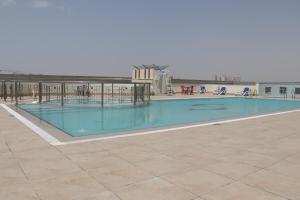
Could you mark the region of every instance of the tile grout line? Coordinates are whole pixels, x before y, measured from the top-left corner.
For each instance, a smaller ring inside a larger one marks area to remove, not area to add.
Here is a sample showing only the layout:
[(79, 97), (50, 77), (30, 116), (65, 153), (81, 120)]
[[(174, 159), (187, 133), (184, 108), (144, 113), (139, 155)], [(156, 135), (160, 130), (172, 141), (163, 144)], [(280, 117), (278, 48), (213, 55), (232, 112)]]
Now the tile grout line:
[(7, 146), (9, 150), (13, 156), (13, 158), (17, 160), (18, 166), (19, 166), (21, 170), (24, 175), (24, 176), (31, 186), (31, 188), (34, 193), (38, 199), (39, 200), (41, 200), (41, 198), (37, 191), (33, 188), (31, 182), (24, 169), (22, 166), (22, 165), (19, 159), (15, 156), (14, 151), (12, 151), (12, 150), (9, 145), (8, 145), (6, 141), (5, 142), (5, 143)]

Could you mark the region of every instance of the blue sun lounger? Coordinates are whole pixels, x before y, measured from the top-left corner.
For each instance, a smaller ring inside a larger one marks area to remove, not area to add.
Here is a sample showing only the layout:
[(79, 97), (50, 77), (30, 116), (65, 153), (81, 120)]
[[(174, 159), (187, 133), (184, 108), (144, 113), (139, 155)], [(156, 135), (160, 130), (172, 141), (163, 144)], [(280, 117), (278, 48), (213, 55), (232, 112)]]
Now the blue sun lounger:
[(250, 94), (250, 88), (249, 87), (245, 87), (241, 94), (243, 96), (249, 96)]
[(222, 86), (224, 87), (221, 87), (219, 91), (219, 95), (225, 95), (226, 93), (226, 87)]
[(226, 93), (226, 87), (224, 86), (220, 87), (212, 94), (219, 95), (225, 95)]
[(206, 93), (206, 90), (205, 86), (200, 86), (199, 93), (202, 94)]

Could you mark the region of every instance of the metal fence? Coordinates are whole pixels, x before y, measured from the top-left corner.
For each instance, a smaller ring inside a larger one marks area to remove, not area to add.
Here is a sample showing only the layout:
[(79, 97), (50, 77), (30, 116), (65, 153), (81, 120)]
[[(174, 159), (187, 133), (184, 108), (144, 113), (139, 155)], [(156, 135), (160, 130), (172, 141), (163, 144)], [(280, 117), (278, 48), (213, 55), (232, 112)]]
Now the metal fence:
[(92, 82), (82, 82), (84, 81), (76, 82), (41, 82), (19, 81), (1, 81), (0, 98), (7, 102), (18, 104), (54, 104), (63, 106), (66, 105), (98, 105), (102, 106), (115, 105), (131, 104), (135, 105), (146, 104), (150, 103), (150, 84), (126, 83), (114, 83)]

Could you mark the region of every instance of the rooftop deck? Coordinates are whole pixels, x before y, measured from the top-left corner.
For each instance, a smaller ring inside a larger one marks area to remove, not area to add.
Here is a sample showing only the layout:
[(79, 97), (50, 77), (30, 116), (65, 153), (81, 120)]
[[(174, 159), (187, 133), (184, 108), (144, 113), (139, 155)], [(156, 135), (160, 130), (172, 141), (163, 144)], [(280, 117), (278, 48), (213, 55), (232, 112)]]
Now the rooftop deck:
[(300, 198), (300, 178), (299, 174), (300, 166), (300, 137), (299, 126), (300, 112), (243, 121), (226, 124), (173, 131), (163, 134), (155, 134), (60, 146), (51, 146), (0, 107), (0, 199), (26, 200), (33, 199), (48, 200), (67, 199), (140, 200), (164, 200), (168, 199), (177, 200), (228, 200), (241, 199), (245, 200), (262, 199), (278, 200), (290, 199), (295, 200)]

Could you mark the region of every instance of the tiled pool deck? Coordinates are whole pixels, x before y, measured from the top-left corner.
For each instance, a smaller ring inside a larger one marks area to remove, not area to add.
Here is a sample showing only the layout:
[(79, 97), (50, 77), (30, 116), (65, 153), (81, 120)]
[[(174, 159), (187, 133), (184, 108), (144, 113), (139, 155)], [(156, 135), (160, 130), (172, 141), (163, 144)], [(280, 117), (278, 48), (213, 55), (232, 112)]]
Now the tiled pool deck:
[(286, 114), (219, 125), (180, 130), (162, 134), (147, 135), (77, 144), (58, 146), (51, 146), (20, 122), (0, 107), (0, 200), (25, 200), (29, 199), (48, 200), (168, 200), (282, 200), (286, 199), (296, 200), (300, 199), (300, 112)]

